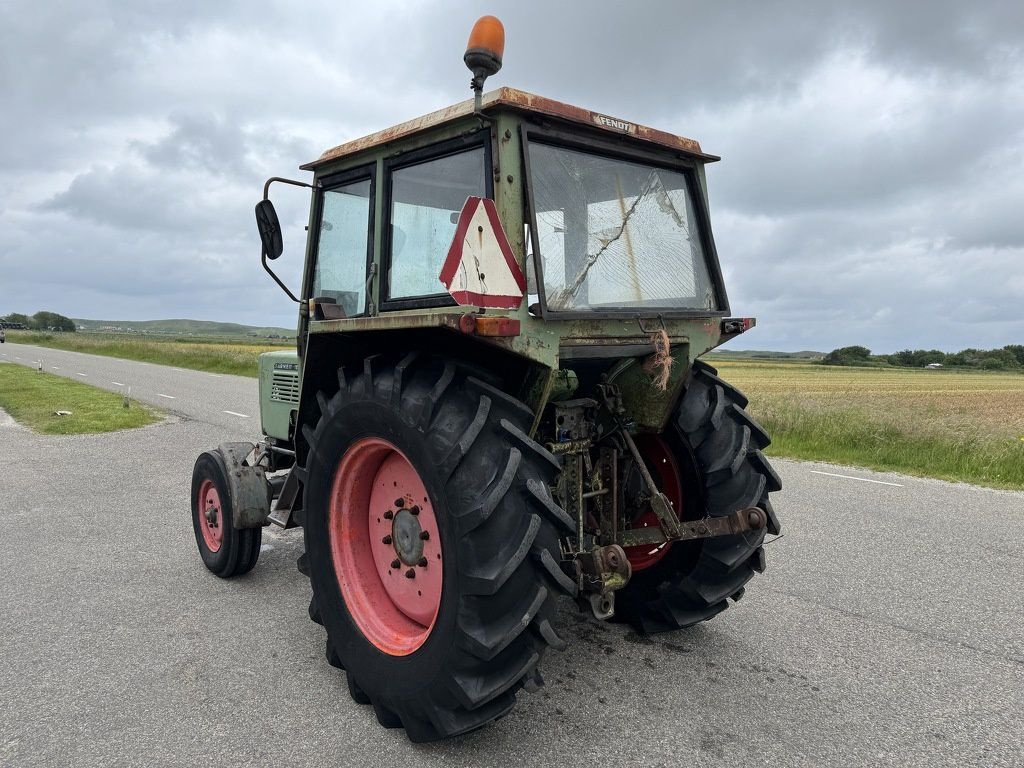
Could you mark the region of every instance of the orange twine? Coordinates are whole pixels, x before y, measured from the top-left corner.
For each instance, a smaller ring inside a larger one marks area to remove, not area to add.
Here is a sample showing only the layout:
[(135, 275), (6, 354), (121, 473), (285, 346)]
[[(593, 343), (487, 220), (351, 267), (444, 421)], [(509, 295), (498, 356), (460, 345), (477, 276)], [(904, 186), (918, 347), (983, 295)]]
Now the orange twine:
[(671, 368), (674, 361), (670, 353), (670, 341), (666, 330), (662, 329), (651, 334), (650, 339), (655, 351), (652, 355), (648, 357), (643, 368), (651, 375), (654, 386), (661, 391), (666, 391), (671, 374)]

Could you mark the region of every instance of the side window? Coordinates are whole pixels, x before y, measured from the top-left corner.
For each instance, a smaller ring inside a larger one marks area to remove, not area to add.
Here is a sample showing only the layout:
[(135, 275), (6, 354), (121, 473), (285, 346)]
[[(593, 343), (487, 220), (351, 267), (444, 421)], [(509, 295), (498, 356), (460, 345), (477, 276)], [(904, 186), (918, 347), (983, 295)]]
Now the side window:
[(469, 150), (395, 168), (391, 172), (389, 285), (387, 294), (388, 300), (444, 295), (438, 303), (448, 303), (439, 279), (441, 268), (455, 232), (458, 216), (468, 196), (487, 196), (486, 161), (484, 147), (479, 145)]
[(366, 301), (366, 277), (369, 241), (372, 180), (367, 178), (327, 189), (323, 193), (317, 252), (313, 280), (312, 296), (333, 298), (348, 318), (365, 313)]

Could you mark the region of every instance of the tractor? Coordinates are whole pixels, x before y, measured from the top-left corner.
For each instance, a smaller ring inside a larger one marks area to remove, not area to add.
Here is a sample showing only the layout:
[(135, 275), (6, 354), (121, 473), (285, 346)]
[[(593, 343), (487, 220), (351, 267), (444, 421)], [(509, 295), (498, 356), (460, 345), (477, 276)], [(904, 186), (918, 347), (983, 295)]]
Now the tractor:
[[(754, 326), (754, 319), (732, 317), (709, 221), (705, 167), (718, 159), (693, 140), (506, 87), (483, 93), (484, 81), (501, 67), (505, 30), (495, 17), (482, 17), (473, 29), (465, 57), (474, 98), (328, 150), (305, 166), (312, 180), (269, 179), (256, 211), (264, 268), (298, 306), (297, 349), (264, 353), (258, 361), (262, 438), (258, 443), (225, 443), (195, 462), (191, 491), (193, 526), (202, 561), (219, 578), (240, 576), (256, 566), (264, 525), (302, 529), (304, 548), (297, 567), (310, 581), (309, 617), (326, 631), (326, 660), (344, 673), (353, 700), (371, 706), (382, 726), (402, 729), (416, 743), (469, 732), (510, 712), (518, 693), (541, 685), (539, 665), (547, 648), (564, 649), (571, 637), (559, 625), (558, 601), (571, 600), (596, 620), (626, 621), (642, 633), (672, 631), (711, 619), (743, 596), (748, 581), (765, 568), (764, 536), (781, 532), (768, 495), (782, 486), (763, 453), (770, 437), (744, 410), (748, 400), (699, 357)], [(268, 192), (275, 182), (307, 187), (311, 194), (303, 278), (297, 295), (271, 268), (284, 249), (280, 222)]]

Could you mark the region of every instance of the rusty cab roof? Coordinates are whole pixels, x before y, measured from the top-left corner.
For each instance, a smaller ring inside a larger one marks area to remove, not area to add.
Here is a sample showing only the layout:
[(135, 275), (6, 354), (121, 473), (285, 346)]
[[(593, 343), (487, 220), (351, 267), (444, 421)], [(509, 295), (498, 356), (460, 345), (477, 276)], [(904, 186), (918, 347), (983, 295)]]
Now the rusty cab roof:
[[(696, 140), (672, 134), (511, 88), (503, 87), (483, 95), (482, 108), (503, 107), (600, 129), (621, 136), (627, 136), (674, 150), (706, 162), (714, 162), (721, 158), (703, 152)], [(314, 170), (324, 164), (392, 142), (423, 131), (468, 117), (473, 114), (473, 100), (470, 99), (445, 108), (337, 146), (326, 151), (317, 159), (301, 166), (302, 170)]]

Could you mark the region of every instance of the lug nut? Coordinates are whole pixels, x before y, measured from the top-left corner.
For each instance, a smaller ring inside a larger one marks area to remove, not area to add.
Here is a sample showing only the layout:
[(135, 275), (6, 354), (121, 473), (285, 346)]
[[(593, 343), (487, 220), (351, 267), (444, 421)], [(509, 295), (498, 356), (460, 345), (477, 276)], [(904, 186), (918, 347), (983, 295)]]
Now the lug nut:
[(424, 530), (420, 532), (420, 536), (419, 536), (421, 540), (425, 541), (429, 540), (430, 536), (429, 531)]
[(405, 576), (410, 579), (415, 578), (415, 571), (412, 567), (406, 571)]
[(418, 565), (421, 567), (426, 567), (428, 563), (428, 561), (426, 557), (421, 557), (419, 561), (418, 560)]
[(398, 498), (394, 503), (395, 506), (401, 509), (405, 506), (405, 502), (404, 498)]
[(399, 569), (401, 565), (400, 559), (396, 559), (392, 561), (391, 566), (392, 569)]
[(420, 509), (418, 505), (413, 505), (409, 510), (411, 514), (415, 516), (419, 515), (420, 511)]
[(389, 520), (393, 519), (395, 513), (391, 510), (389, 510), (384, 513), (383, 517)]
[(389, 535), (385, 535), (382, 539), (382, 543), (386, 545), (390, 545), (392, 542), (392, 537)]

